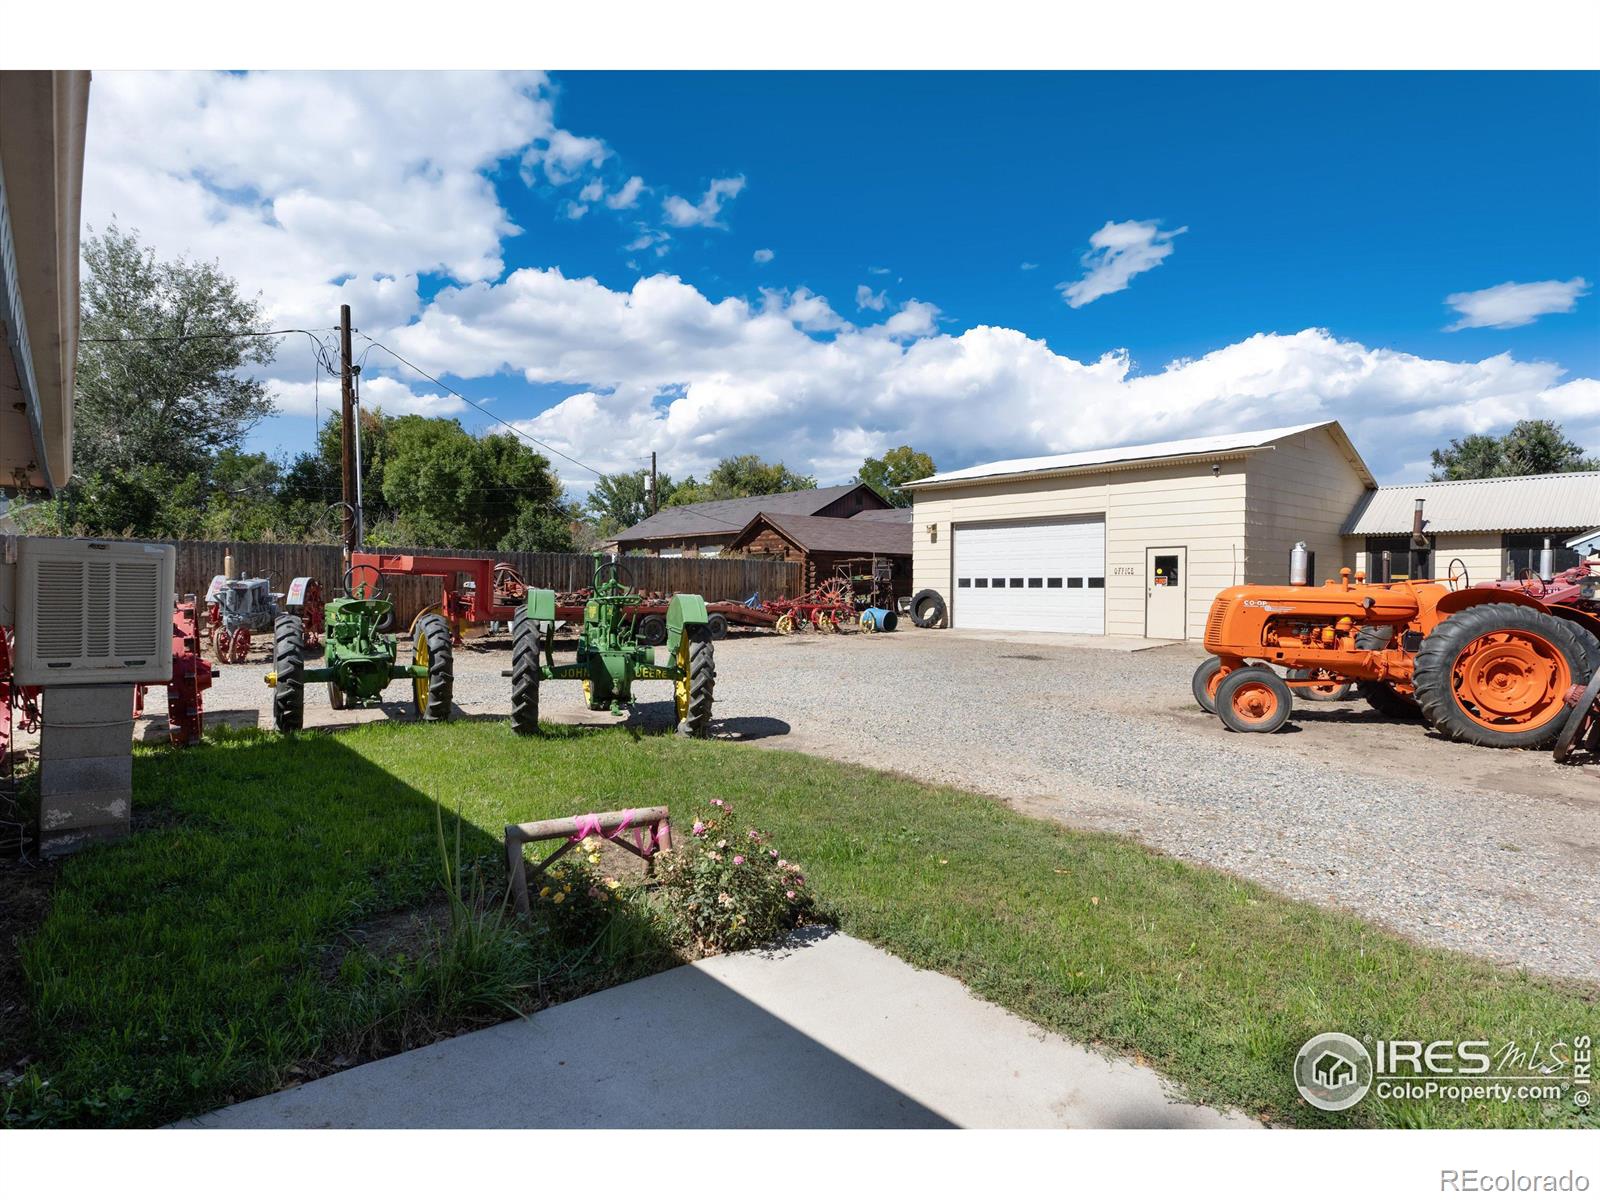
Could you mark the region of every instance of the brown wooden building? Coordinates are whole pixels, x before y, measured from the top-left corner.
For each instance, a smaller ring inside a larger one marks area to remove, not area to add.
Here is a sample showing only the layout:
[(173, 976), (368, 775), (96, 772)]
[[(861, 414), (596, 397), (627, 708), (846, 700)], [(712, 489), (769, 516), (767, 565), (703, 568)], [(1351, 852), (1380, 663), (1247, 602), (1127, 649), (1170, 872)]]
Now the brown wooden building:
[(871, 488), (864, 484), (846, 484), (830, 487), (761, 496), (702, 502), (679, 506), (669, 506), (617, 535), (613, 546), (622, 554), (649, 554), (664, 557), (712, 557), (729, 550), (732, 540), (761, 512), (849, 519), (861, 513), (895, 511)]
[(804, 567), (804, 586), (808, 589), (841, 572), (858, 580), (871, 580), (876, 568), (886, 580), (888, 599), (910, 595), (912, 568), (912, 530), (910, 509), (868, 509), (851, 518), (758, 512), (728, 544), (725, 554), (778, 559), (799, 563)]

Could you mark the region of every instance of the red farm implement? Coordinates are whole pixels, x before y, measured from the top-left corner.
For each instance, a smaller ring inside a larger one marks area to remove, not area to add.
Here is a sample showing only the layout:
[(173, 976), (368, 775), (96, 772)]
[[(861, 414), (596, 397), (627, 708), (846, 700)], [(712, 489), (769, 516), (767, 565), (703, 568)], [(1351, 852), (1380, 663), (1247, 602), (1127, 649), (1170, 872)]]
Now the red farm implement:
[[(351, 555), (351, 567), (373, 568), (382, 575), (440, 578), (444, 584), (439, 602), (425, 611), (437, 611), (444, 617), (458, 646), (468, 626), (500, 622), (509, 626), (526, 601), (529, 586), (511, 564), (483, 558), (411, 555), (360, 551)], [(640, 642), (650, 646), (666, 642), (669, 597), (646, 593), (623, 611), (623, 618), (635, 620)], [(706, 605), (712, 637), (721, 639), (732, 624), (771, 627), (779, 616), (768, 608), (727, 602), (711, 602)], [(556, 620), (574, 625), (581, 624), (591, 589), (557, 593)]]

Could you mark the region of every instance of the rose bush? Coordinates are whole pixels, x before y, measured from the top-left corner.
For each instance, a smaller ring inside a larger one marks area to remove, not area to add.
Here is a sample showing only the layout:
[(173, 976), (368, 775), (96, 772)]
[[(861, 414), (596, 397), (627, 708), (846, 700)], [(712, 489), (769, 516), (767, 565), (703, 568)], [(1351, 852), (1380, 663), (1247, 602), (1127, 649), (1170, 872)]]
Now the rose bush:
[(691, 944), (703, 953), (737, 950), (764, 943), (808, 921), (815, 908), (801, 866), (782, 857), (765, 834), (754, 828), (739, 828), (730, 805), (720, 799), (712, 799), (710, 812), (693, 819), (689, 837), (656, 858), (658, 886), (653, 900), (677, 943)]

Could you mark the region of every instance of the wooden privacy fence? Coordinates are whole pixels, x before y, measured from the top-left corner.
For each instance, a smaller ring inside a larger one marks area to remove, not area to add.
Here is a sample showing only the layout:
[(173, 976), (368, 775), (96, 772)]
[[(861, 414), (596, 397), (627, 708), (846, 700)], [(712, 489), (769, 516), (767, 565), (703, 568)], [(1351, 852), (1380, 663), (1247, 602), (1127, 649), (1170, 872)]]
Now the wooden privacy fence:
[[(757, 593), (764, 600), (795, 596), (804, 590), (799, 563), (749, 558), (660, 558), (632, 555), (621, 560), (630, 582), (637, 590), (665, 594), (684, 592), (699, 594), (711, 601), (742, 601)], [(326, 596), (339, 595), (343, 585), (342, 548), (331, 545), (180, 540), (176, 545), (176, 585), (178, 593), (203, 596), (213, 576), (222, 572), (225, 554), (232, 548), (237, 569), (244, 575), (270, 577), (274, 591), (286, 591), (292, 578), (311, 575), (321, 581)], [(388, 554), (481, 558), (511, 563), (530, 586), (569, 592), (592, 585), (593, 556), (581, 553), (545, 553), (422, 547), (383, 546), (370, 548)], [(396, 604), (396, 628), (407, 629), (418, 611), (440, 600), (441, 584), (438, 579), (389, 576), (384, 581)]]

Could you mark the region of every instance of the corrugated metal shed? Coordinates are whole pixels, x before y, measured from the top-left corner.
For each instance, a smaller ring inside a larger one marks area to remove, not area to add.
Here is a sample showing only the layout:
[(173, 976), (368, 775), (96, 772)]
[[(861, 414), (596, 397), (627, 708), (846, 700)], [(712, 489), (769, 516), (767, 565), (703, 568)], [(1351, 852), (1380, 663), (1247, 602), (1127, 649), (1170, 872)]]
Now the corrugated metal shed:
[(1370, 484), (1375, 481), (1336, 420), (1180, 440), (999, 461), (941, 473), (904, 485), (909, 488), (932, 487), (1016, 476), (1065, 473), (1145, 463), (1238, 454), (1270, 448), (1275, 442), (1320, 428), (1327, 428), (1344, 448), (1356, 469)]
[(1427, 533), (1508, 532), (1536, 532), (1593, 528), (1600, 523), (1600, 472), (1571, 472), (1549, 475), (1435, 482), (1381, 487), (1370, 493), (1357, 507), (1343, 529), (1345, 535), (1374, 536), (1405, 534), (1411, 532), (1415, 499), (1423, 498), (1425, 526)]

